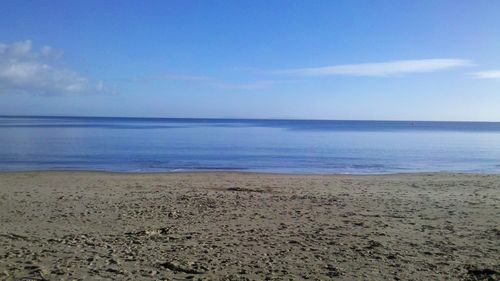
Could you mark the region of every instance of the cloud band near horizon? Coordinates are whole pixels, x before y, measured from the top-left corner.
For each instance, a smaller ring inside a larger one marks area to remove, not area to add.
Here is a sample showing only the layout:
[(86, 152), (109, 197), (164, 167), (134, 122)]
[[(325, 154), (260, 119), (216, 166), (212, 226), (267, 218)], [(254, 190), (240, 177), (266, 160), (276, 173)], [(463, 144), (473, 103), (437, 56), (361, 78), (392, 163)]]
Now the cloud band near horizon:
[(487, 71), (482, 71), (471, 73), (475, 78), (482, 79), (500, 79), (500, 70), (489, 70)]
[(393, 61), (372, 63), (352, 64), (337, 65), (321, 67), (289, 69), (279, 70), (268, 72), (272, 74), (306, 76), (328, 76), (333, 75), (356, 76), (361, 76), (384, 77), (395, 76), (413, 73), (420, 73), (442, 71), (460, 67), (473, 66), (473, 64), (470, 60), (460, 59), (422, 59), (420, 60), (399, 60)]

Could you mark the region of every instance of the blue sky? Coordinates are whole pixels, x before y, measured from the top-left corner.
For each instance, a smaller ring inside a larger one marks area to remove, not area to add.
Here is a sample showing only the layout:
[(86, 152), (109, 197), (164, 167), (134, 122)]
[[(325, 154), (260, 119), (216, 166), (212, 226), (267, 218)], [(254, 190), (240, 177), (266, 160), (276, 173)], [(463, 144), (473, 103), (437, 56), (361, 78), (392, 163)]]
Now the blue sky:
[(86, 1), (9, 1), (2, 1), (0, 12), (0, 115), (67, 115), (100, 116), (279, 118), (325, 119), (430, 120), (469, 120), (500, 121), (500, 1), (463, 0), (445, 1), (293, 1)]

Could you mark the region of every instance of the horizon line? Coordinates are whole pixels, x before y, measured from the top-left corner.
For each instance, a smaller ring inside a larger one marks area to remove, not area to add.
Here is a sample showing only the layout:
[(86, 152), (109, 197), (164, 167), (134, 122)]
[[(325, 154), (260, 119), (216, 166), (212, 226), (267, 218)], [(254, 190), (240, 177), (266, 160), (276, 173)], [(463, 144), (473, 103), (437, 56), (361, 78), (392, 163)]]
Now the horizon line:
[(500, 123), (500, 121), (481, 121), (459, 120), (418, 120), (400, 119), (402, 120), (386, 119), (315, 119), (293, 118), (256, 118), (234, 117), (148, 117), (126, 116), (93, 116), (71, 115), (1, 115), (0, 113), (0, 118), (98, 118), (109, 119), (113, 118), (132, 119), (181, 119), (200, 120), (204, 119), (215, 120), (247, 120), (251, 121), (254, 120), (267, 121), (265, 120), (274, 121), (348, 121), (381, 122), (439, 122), (462, 123)]

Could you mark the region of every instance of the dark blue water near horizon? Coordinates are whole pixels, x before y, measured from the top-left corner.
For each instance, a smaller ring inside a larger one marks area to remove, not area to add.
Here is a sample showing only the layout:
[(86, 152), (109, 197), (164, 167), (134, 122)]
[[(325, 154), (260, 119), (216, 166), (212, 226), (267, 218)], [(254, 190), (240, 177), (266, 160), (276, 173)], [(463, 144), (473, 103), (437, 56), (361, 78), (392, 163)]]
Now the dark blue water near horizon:
[(372, 121), (284, 120), (236, 119), (143, 118), (81, 117), (50, 117), (0, 116), (0, 171), (61, 170), (89, 170), (123, 172), (218, 171), (222, 170), (260, 172), (330, 174), (369, 174), (423, 172), (451, 172), (500, 173), (500, 123), (490, 122)]

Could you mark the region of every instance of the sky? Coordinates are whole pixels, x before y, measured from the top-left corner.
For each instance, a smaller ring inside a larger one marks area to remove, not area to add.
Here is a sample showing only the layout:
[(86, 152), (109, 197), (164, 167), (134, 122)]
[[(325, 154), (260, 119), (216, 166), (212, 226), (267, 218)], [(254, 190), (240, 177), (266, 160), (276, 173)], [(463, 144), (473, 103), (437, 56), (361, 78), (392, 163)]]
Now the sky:
[(396, 1), (372, 0), (323, 1), (273, 0), (196, 1), (192, 0), (152, 1), (111, 1), (5, 0), (0, 5), (0, 115), (50, 115), (158, 117), (393, 120), (500, 121), (500, 1), (471, 0), (400, 0)]

